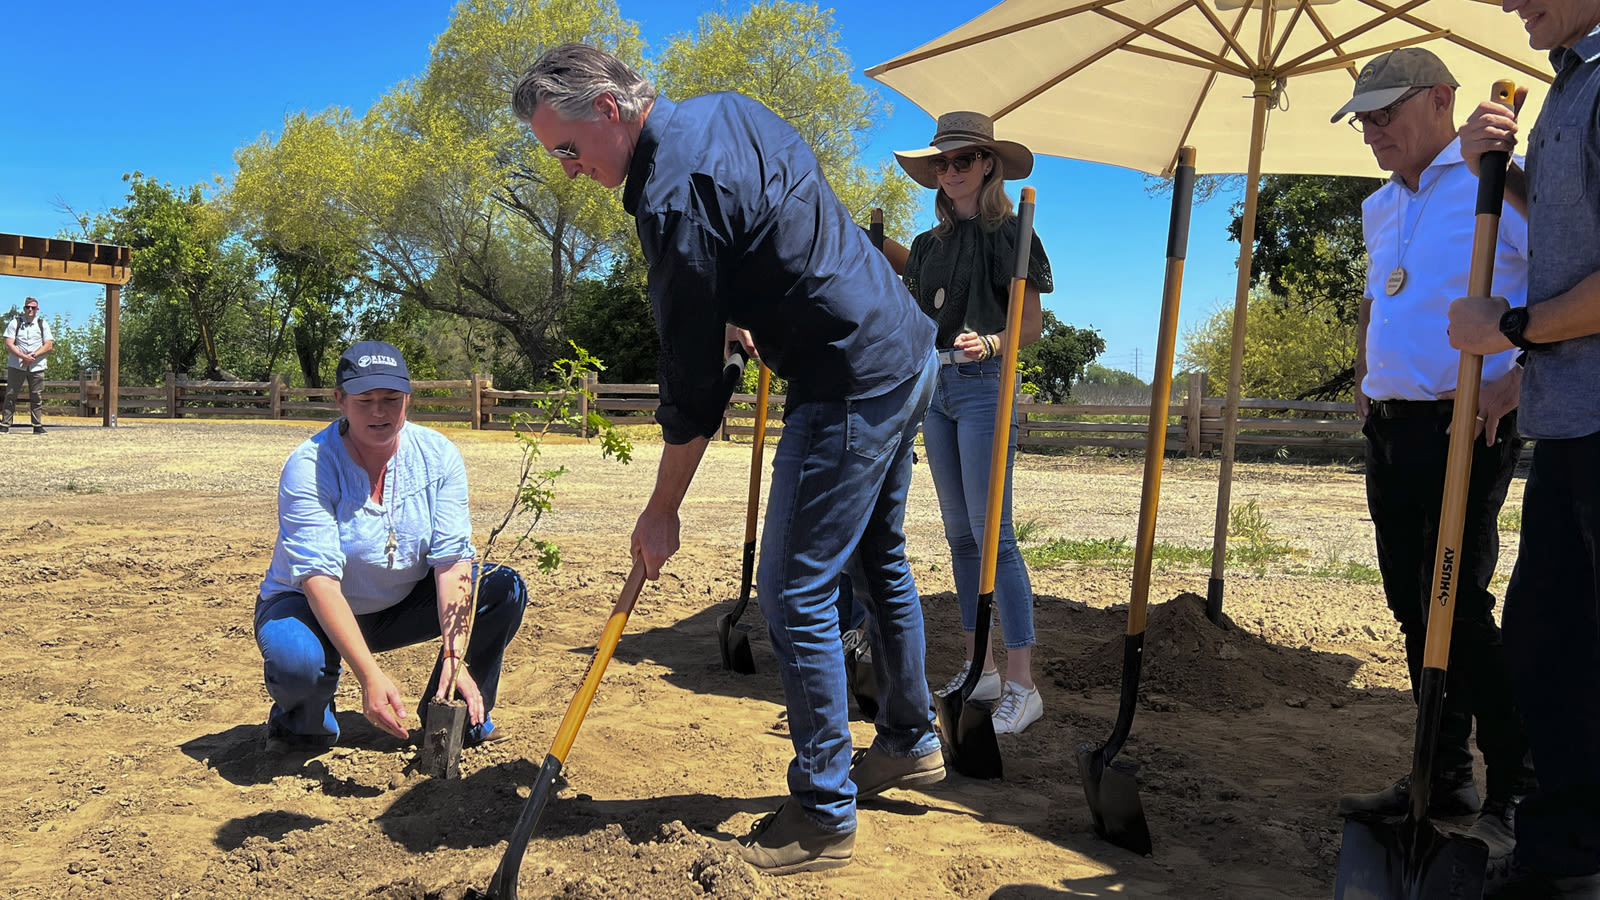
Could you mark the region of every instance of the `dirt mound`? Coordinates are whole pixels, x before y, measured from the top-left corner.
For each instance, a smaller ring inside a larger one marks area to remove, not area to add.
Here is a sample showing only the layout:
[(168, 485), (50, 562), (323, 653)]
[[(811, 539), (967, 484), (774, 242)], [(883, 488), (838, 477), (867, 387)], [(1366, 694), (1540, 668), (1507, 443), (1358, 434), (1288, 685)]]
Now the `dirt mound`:
[[(1140, 686), (1141, 704), (1158, 710), (1177, 702), (1203, 710), (1256, 709), (1275, 702), (1300, 707), (1316, 702), (1341, 707), (1352, 690), (1348, 687), (1350, 675), (1360, 663), (1346, 656), (1316, 652), (1307, 647), (1292, 649), (1270, 644), (1254, 634), (1238, 628), (1225, 614), (1219, 627), (1205, 617), (1206, 599), (1185, 591), (1166, 603), (1152, 605), (1148, 611)], [(1059, 686), (1074, 690), (1119, 685), (1122, 675), (1125, 639), (1119, 635), (1082, 657), (1051, 660), (1045, 668)], [(1126, 620), (1125, 608), (1102, 612)]]

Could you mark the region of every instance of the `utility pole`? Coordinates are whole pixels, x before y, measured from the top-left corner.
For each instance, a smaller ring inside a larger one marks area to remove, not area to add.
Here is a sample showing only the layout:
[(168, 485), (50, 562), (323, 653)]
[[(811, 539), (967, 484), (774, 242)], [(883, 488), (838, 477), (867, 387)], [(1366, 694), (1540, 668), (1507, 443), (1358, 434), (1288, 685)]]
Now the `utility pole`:
[(1136, 376), (1142, 377), (1141, 358), (1141, 348), (1135, 347), (1133, 350), (1133, 371)]

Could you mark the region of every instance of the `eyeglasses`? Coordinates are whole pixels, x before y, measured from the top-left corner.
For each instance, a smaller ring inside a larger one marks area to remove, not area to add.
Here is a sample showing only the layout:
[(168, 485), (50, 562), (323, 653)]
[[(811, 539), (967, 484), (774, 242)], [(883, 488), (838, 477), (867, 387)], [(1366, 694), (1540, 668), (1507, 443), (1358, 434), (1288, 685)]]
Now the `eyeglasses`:
[(1359, 132), (1364, 132), (1365, 127), (1370, 126), (1384, 128), (1390, 125), (1397, 109), (1409, 100), (1429, 89), (1424, 87), (1415, 87), (1387, 106), (1377, 110), (1369, 112), (1352, 114), (1347, 121), (1351, 128)]
[(952, 168), (958, 173), (966, 173), (976, 161), (983, 158), (987, 155), (982, 151), (976, 151), (951, 158), (941, 156), (933, 157), (930, 162), (935, 174), (941, 176)]
[(580, 158), (580, 154), (576, 148), (574, 142), (569, 141), (554, 148), (547, 149), (548, 154), (556, 159), (566, 161), (576, 160)]
[(35, 311), (39, 308), (37, 305), (25, 305), (24, 308), (25, 311)]

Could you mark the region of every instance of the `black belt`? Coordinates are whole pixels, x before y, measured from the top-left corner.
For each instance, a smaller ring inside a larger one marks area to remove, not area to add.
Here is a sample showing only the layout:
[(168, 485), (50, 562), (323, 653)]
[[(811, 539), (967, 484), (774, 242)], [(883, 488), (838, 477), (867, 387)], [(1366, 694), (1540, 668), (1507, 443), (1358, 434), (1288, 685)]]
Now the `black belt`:
[(1454, 399), (1424, 400), (1401, 400), (1372, 400), (1369, 405), (1373, 416), (1385, 419), (1412, 418), (1449, 419), (1453, 417)]

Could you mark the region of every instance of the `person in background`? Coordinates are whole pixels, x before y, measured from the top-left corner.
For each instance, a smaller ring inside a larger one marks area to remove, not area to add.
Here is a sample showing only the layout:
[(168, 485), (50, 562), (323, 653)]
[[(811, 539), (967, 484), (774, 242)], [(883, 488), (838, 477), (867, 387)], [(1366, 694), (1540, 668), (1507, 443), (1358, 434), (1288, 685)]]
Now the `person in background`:
[[(1363, 203), (1363, 226), (1370, 265), (1360, 313), (1356, 361), (1357, 405), (1366, 438), (1366, 488), (1387, 602), (1404, 635), (1412, 686), (1419, 684), (1422, 668), (1460, 353), (1449, 345), (1448, 311), (1451, 301), (1465, 292), (1474, 241), (1477, 181), (1462, 158), (1453, 115), (1457, 82), (1437, 55), (1424, 48), (1404, 48), (1380, 55), (1361, 69), (1352, 98), (1331, 117), (1357, 128), (1390, 179)], [(1485, 820), (1508, 821), (1515, 801), (1534, 787), (1527, 742), (1512, 693), (1490, 582), (1499, 558), (1499, 515), (1522, 450), (1516, 412), (1522, 372), (1510, 350), (1485, 357), (1477, 413), (1477, 428), (1461, 545), (1446, 695), (1434, 758), (1430, 814), (1446, 818), (1481, 814)], [(1527, 296), (1527, 220), (1508, 209), (1497, 234), (1494, 284), (1519, 307)], [(1409, 808), (1409, 775), (1382, 790), (1340, 798), (1340, 813), (1402, 814)], [(1487, 775), (1487, 801), (1480, 804), (1469, 743), (1474, 717)]]
[[(343, 664), (350, 666), (361, 687), (364, 716), (375, 726), (402, 740), (409, 738), (406, 703), (399, 688), (378, 663), (377, 654), (442, 637), (440, 653), (421, 697), (444, 701), (453, 683), (467, 704), (471, 725), (463, 739), (466, 747), (501, 740), (508, 730), (492, 720), (504, 652), (520, 626), (528, 598), (525, 583), (514, 569), (496, 564), (480, 574), (472, 543), (466, 472), (459, 450), (443, 435), (405, 420), (411, 391), (408, 370), (399, 350), (387, 343), (363, 340), (348, 348), (337, 365), (335, 398), (342, 417), (300, 445), (283, 465), (278, 492), (278, 535), (255, 609), (254, 630), (263, 659), (266, 688), (272, 699), (265, 749), (273, 753), (326, 750), (340, 738), (334, 700)], [(475, 618), (471, 613), (473, 582), (481, 575)]]
[[(1027, 569), (1018, 549), (1012, 522), (1012, 465), (1017, 447), (1014, 416), (1009, 437), (994, 594), (1006, 650), (1006, 673), (1003, 684), (993, 657), (993, 638), (984, 648), (974, 648), (981, 556), (1000, 381), (1018, 224), (1002, 182), (1028, 176), (1033, 166), (1032, 152), (1017, 142), (995, 140), (992, 120), (976, 112), (951, 112), (939, 117), (930, 147), (895, 153), (902, 167), (918, 183), (935, 190), (936, 227), (914, 238), (903, 278), (922, 311), (936, 325), (940, 368), (936, 391), (923, 427), (924, 443), (940, 506), (966, 635), (966, 661), (939, 693), (947, 694), (960, 688), (976, 658), (984, 667), (971, 699), (994, 702), (992, 723), (996, 734), (1020, 733), (1044, 714), (1042, 699), (1033, 678), (1033, 595)], [(1036, 235), (1032, 239), (1018, 344), (1023, 347), (1040, 339), (1043, 323), (1040, 293), (1053, 291), (1053, 277), (1043, 248)]]
[(8, 357), (6, 392), (3, 409), (0, 413), (0, 433), (8, 433), (12, 425), (17, 399), (25, 384), (30, 394), (30, 418), (34, 434), (42, 436), (46, 432), (43, 422), (43, 388), (46, 363), (45, 357), (54, 346), (48, 322), (39, 314), (39, 300), (28, 296), (24, 301), (22, 315), (9, 321), (4, 330), (4, 339)]

